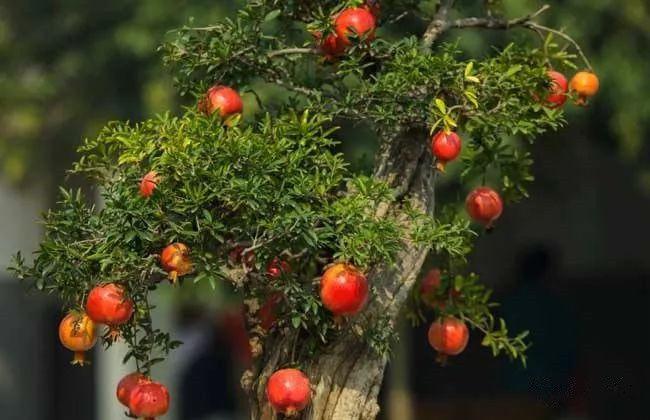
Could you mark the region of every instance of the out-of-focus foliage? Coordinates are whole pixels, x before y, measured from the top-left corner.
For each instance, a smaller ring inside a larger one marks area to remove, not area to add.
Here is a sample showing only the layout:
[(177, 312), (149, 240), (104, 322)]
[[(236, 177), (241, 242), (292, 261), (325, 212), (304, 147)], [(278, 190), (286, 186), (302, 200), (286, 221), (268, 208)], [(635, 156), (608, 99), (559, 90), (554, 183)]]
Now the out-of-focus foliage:
[(0, 176), (11, 183), (41, 179), (43, 174), (60, 173), (74, 157), (73, 152), (83, 137), (95, 135), (108, 119), (137, 119), (175, 107), (176, 95), (169, 75), (160, 67), (160, 58), (156, 50), (166, 31), (185, 22), (192, 15), (209, 22), (226, 13), (233, 2), (156, 0), (95, 2), (26, 0), (0, 3), (0, 123)]

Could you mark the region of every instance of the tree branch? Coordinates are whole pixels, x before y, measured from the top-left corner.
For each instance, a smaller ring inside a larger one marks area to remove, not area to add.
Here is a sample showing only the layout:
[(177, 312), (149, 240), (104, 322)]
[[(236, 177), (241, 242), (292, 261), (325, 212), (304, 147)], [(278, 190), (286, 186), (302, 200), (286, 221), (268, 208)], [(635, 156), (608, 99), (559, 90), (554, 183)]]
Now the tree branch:
[(433, 43), (442, 33), (448, 29), (448, 15), (449, 11), (453, 6), (455, 0), (442, 0), (434, 17), (434, 18), (428, 26), (422, 38), (422, 50), (429, 51)]
[(321, 52), (316, 48), (296, 47), (294, 48), (288, 48), (279, 50), (271, 51), (267, 54), (269, 58), (271, 58), (288, 55), (314, 54), (318, 54)]
[[(424, 34), (422, 40), (422, 46), (424, 50), (429, 50), (434, 42), (445, 32), (450, 29), (471, 28), (502, 29), (509, 29), (513, 27), (524, 27), (535, 30), (546, 30), (550, 29), (536, 24), (532, 21), (551, 7), (546, 4), (536, 11), (525, 16), (508, 20), (508, 19), (489, 17), (473, 17), (458, 19), (450, 22), (447, 17), (450, 9), (453, 5), (453, 0), (448, 0), (441, 3), (440, 7)], [(564, 38), (567, 34), (562, 34)]]

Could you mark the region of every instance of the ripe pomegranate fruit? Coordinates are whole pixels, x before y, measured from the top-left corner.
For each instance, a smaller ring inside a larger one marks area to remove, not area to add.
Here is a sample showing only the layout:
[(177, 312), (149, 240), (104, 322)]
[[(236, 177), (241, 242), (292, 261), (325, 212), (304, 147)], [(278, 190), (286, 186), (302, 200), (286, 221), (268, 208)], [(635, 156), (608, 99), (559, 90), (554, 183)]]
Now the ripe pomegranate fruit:
[(321, 279), (320, 288), (320, 296), (324, 306), (337, 316), (350, 315), (357, 314), (363, 307), (366, 302), (368, 295), (368, 283), (366, 278), (360, 271), (350, 264), (341, 263), (337, 263), (326, 270)]
[(440, 353), (447, 355), (458, 355), (466, 348), (469, 338), (469, 332), (465, 323), (458, 319), (453, 317), (447, 317), (434, 321), (431, 325), (428, 332), (428, 339), (431, 346)]
[(199, 101), (199, 110), (210, 115), (216, 112), (224, 119), (239, 113), (243, 112), (243, 103), (241, 98), (237, 91), (229, 87), (220, 85), (214, 85), (207, 92), (205, 98)]
[(139, 417), (143, 417), (147, 420), (154, 420), (156, 416), (161, 416), (167, 413), (169, 408), (170, 398), (167, 388), (163, 385), (157, 382), (149, 380), (144, 380), (135, 385), (131, 391), (128, 400), (128, 407), (132, 415)]
[(551, 85), (548, 94), (545, 99), (546, 106), (550, 108), (556, 108), (561, 107), (565, 103), (567, 99), (568, 83), (566, 78), (563, 74), (556, 71), (551, 70), (547, 72), (547, 74), (551, 80)]
[(189, 256), (189, 249), (184, 243), (172, 243), (163, 249), (161, 256), (161, 264), (164, 270), (168, 272), (169, 278), (173, 284), (176, 284), (178, 278), (189, 273), (193, 270), (193, 265)]
[(436, 167), (442, 172), (444, 172), (445, 166), (448, 162), (455, 160), (460, 155), (462, 143), (460, 137), (454, 132), (445, 132), (445, 130), (440, 130), (432, 137), (431, 146), (432, 153), (437, 159)]
[(142, 197), (148, 198), (153, 194), (156, 189), (159, 182), (159, 177), (155, 171), (149, 171), (141, 180), (139, 190)]
[(494, 222), (501, 216), (503, 208), (503, 203), (499, 193), (488, 187), (479, 187), (469, 193), (466, 199), (466, 209), (468, 213), (473, 220), (486, 226), (488, 229), (492, 227)]
[(95, 286), (89, 294), (86, 301), (86, 313), (94, 322), (107, 325), (111, 330), (111, 335), (114, 340), (119, 336), (119, 331), (118, 327), (128, 322), (132, 315), (134, 310), (134, 305), (132, 300), (125, 297), (124, 291), (123, 287), (112, 283)]
[(289, 417), (295, 416), (298, 412), (302, 410), (309, 404), (311, 396), (310, 382), (308, 378), (302, 371), (295, 369), (282, 369), (273, 373), (267, 382), (266, 389), (266, 394), (269, 402), (275, 411), (282, 413)]
[(258, 311), (258, 318), (260, 322), (260, 326), (265, 330), (269, 330), (273, 327), (277, 320), (278, 307), (282, 301), (284, 297), (282, 293), (277, 292), (270, 295), (263, 304)]
[(321, 50), (325, 57), (326, 61), (332, 61), (339, 57), (344, 53), (346, 46), (341, 42), (339, 37), (335, 33), (331, 33), (324, 37), (322, 33), (318, 32), (313, 34), (317, 44)]
[(585, 105), (588, 99), (596, 94), (599, 89), (599, 79), (594, 73), (587, 71), (582, 71), (575, 74), (572, 78), (570, 84), (570, 90), (578, 95), (578, 98), (576, 102), (579, 105)]
[(276, 279), (280, 277), (284, 274), (287, 274), (291, 272), (291, 268), (290, 264), (286, 261), (275, 256), (267, 265), (266, 269), (266, 273), (270, 278)]
[(92, 348), (95, 344), (97, 340), (94, 322), (84, 313), (71, 312), (63, 318), (59, 326), (59, 338), (64, 347), (74, 352), (74, 356), (72, 364), (83, 366), (86, 362), (84, 352)]
[(146, 377), (142, 374), (138, 372), (133, 372), (123, 377), (118, 383), (116, 391), (116, 396), (119, 402), (123, 405), (128, 407), (129, 403), (129, 398), (132, 391), (137, 385), (143, 382), (147, 381)]
[(349, 37), (353, 34), (368, 39), (373, 39), (376, 26), (376, 20), (372, 13), (366, 8), (353, 7), (344, 10), (336, 17), (334, 23), (335, 31), (340, 43), (345, 47), (350, 46), (352, 42)]

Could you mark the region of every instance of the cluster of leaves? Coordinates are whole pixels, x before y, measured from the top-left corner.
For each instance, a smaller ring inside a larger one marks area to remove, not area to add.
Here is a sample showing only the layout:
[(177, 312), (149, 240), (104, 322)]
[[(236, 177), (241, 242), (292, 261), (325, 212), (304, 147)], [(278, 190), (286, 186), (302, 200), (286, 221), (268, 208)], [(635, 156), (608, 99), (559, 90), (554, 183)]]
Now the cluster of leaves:
[(511, 359), (518, 359), (525, 367), (526, 363), (526, 351), (530, 344), (525, 340), (530, 332), (524, 331), (514, 336), (510, 336), (504, 319), (495, 317), (492, 310), (499, 305), (491, 301), (492, 291), (479, 282), (479, 276), (473, 273), (466, 275), (453, 275), (448, 271), (442, 273), (440, 286), (431, 292), (431, 296), (423, 296), (420, 289), (416, 287), (411, 294), (411, 304), (406, 312), (406, 316), (416, 326), (427, 319), (427, 312), (434, 311), (437, 317), (453, 316), (462, 320), (483, 334), (482, 345), (491, 349), (494, 356), (504, 354)]
[[(266, 118), (253, 126), (224, 128), (219, 120), (189, 111), (179, 118), (167, 115), (135, 125), (116, 123), (107, 126), (97, 139), (89, 140), (81, 147), (82, 156), (72, 172), (86, 174), (98, 183), (105, 206), (99, 211), (85, 203), (81, 195), (64, 192), (58, 210), (50, 212), (45, 219), (46, 234), (32, 266), (19, 257), (15, 269), (20, 277), (35, 279), (37, 287), (58, 294), (69, 308), (82, 308), (89, 289), (98, 283), (113, 282), (124, 285), (142, 316), (135, 316), (124, 337), (133, 341), (132, 355), (142, 363), (149, 363), (153, 342), (164, 351), (174, 346), (146, 322), (150, 310), (146, 295), (165, 276), (156, 258), (162, 248), (172, 242), (183, 242), (190, 246), (196, 270), (187, 280), (215, 282), (228, 277), (229, 253), (237, 244), (255, 252), (258, 273), (273, 258), (284, 253), (301, 256), (306, 262), (319, 257), (328, 263), (334, 258), (352, 262), (363, 269), (380, 261), (390, 262), (399, 248), (399, 238), (406, 234), (394, 219), (375, 217), (373, 211), (378, 202), (393, 199), (386, 186), (366, 177), (351, 177), (341, 156), (332, 152), (331, 130), (325, 127), (326, 117), (287, 113), (281, 118)], [(324, 340), (323, 326), (316, 322), (324, 314), (310, 281), (322, 268), (322, 264), (305, 280), (308, 287), (289, 283), (284, 291), (291, 304), (290, 312), (295, 327), (302, 327)], [(138, 194), (138, 179), (152, 169), (161, 176), (156, 192), (149, 200)], [(247, 288), (254, 293), (257, 287), (267, 290), (266, 278), (257, 275), (259, 282)]]

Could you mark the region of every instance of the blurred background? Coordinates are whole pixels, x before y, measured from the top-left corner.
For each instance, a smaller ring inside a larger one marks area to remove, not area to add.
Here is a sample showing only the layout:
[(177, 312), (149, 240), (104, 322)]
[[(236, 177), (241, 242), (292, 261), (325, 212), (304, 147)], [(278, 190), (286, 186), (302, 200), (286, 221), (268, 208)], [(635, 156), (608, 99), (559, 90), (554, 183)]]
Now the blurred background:
[[(536, 181), (528, 201), (507, 207), (496, 231), (479, 239), (470, 265), (494, 290), (512, 332), (530, 328), (533, 343), (527, 369), (492, 357), (475, 335), (468, 350), (442, 369), (426, 341), (426, 325), (413, 329), (404, 324), (382, 394), (384, 419), (646, 419), (650, 384), (648, 321), (650, 265), (648, 238), (650, 234), (650, 109), (650, 6), (646, 0), (549, 0), (552, 7), (541, 22), (564, 29), (582, 44), (601, 80), (601, 92), (587, 110), (566, 105), (569, 127), (538, 139), (534, 147)], [(156, 50), (168, 31), (195, 16), (197, 26), (233, 14), (240, 1), (156, 0), (93, 2), (74, 0), (0, 0), (0, 309), (0, 418), (11, 420), (111, 420), (125, 417), (114, 397), (115, 383), (131, 368), (120, 365), (124, 349), (117, 346), (106, 352), (97, 349), (91, 369), (74, 369), (68, 364), (70, 354), (59, 346), (56, 329), (62, 312), (54, 299), (31, 292), (5, 272), (12, 254), (20, 249), (28, 253), (37, 246), (41, 233), (39, 214), (55, 203), (58, 184), (84, 187), (82, 179), (65, 179), (65, 170), (76, 157), (75, 150), (84, 137), (92, 137), (108, 120), (140, 120), (170, 109), (178, 111), (184, 100), (178, 96)], [(170, 385), (173, 397), (171, 419), (244, 419), (238, 381), (246, 361), (246, 341), (234, 296), (226, 289), (208, 293), (187, 287), (175, 295), (158, 294), (157, 323), (186, 343), (154, 375)], [(457, 40), (469, 56), (480, 57), (490, 53), (490, 45), (536, 40), (521, 29), (505, 34), (479, 30), (450, 31), (446, 39)], [(343, 152), (353, 161), (367, 164), (377, 143), (363, 128), (346, 127), (340, 132)], [(503, 0), (507, 16), (521, 16), (541, 6), (541, 1)], [(380, 35), (395, 38), (424, 24), (409, 17)], [(457, 184), (442, 185), (442, 197), (459, 200)], [(480, 1), (457, 1), (470, 15)], [(275, 93), (261, 92), (268, 99)]]

